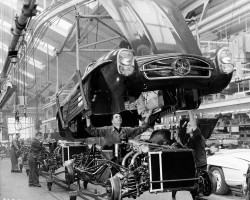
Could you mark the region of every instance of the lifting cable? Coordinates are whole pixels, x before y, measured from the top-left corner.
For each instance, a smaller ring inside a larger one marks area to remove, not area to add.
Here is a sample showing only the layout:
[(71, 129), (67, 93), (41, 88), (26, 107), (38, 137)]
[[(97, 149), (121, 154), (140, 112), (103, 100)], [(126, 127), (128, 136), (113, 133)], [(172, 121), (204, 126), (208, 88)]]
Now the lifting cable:
[[(32, 83), (27, 83), (26, 89), (29, 90), (27, 89), (32, 89), (36, 84), (36, 77), (37, 79), (36, 74), (36, 65), (34, 57), (35, 56), (34, 54), (34, 50), (32, 50), (32, 58), (33, 66), (32, 64), (34, 73), (34, 78), (33, 83), (31, 82)], [(28, 60), (27, 51), (27, 41), (26, 44), (26, 48), (24, 60), (26, 60), (26, 67), (27, 65)], [(34, 36), (33, 32), (33, 29), (29, 29), (31, 30), (30, 36), (31, 34), (32, 41)]]
[(49, 71), (50, 67), (49, 60), (49, 49), (48, 45), (49, 45), (47, 42), (47, 83), (49, 83)]
[[(23, 111), (25, 118), (27, 117), (26, 112), (26, 107), (27, 103), (26, 100), (27, 90), (26, 86), (27, 78), (27, 63), (25, 59), (25, 62), (23, 64), (23, 91), (22, 95), (24, 99), (23, 100), (24, 106)], [(24, 36), (23, 38), (23, 50), (25, 57), (26, 55), (27, 44), (26, 41), (24, 40)], [(26, 57), (25, 58), (26, 60)]]

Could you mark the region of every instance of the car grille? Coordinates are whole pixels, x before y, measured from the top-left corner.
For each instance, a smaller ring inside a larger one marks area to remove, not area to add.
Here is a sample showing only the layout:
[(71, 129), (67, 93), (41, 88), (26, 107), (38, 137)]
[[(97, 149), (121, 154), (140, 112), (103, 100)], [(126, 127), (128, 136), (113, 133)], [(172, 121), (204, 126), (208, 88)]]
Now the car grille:
[(141, 72), (143, 72), (144, 77), (150, 80), (165, 79), (173, 79), (182, 77), (191, 78), (208, 78), (211, 76), (211, 72), (213, 69), (208, 62), (205, 61), (197, 58), (189, 57), (170, 57), (166, 58), (162, 58), (155, 60), (149, 62), (144, 64), (141, 69)]

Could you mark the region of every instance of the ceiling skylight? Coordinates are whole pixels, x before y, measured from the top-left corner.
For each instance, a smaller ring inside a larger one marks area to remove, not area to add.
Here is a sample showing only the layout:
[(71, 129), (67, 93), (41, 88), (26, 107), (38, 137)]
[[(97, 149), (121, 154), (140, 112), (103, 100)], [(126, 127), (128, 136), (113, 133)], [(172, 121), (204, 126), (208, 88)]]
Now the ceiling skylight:
[(28, 59), (28, 63), (31, 65), (33, 65), (37, 68), (41, 70), (46, 66), (41, 62), (36, 60), (33, 61), (33, 58), (29, 57), (26, 59)]
[(34, 75), (28, 72), (26, 72), (22, 70), (20, 70), (21, 73), (32, 79), (36, 78), (35, 77)]
[[(12, 79), (19, 83), (23, 85), (24, 85), (24, 82), (19, 80), (15, 78)], [(26, 82), (25, 85), (26, 86), (27, 86)]]
[[(54, 56), (55, 54), (55, 47), (40, 40), (39, 39), (39, 44), (37, 48), (38, 49), (41, 51), (42, 51), (47, 54), (47, 44), (48, 46), (48, 51), (50, 56)], [(12, 25), (0, 19), (0, 23), (3, 22), (3, 31), (9, 34), (11, 34), (10, 31), (10, 29)], [(26, 39), (29, 40), (30, 38), (30, 34), (27, 34)], [(7, 46), (3, 48), (6, 48), (3, 50), (8, 51), (8, 49), (7, 45), (4, 46)], [(2, 28), (0, 25), (0, 29)], [(35, 38), (34, 39), (35, 41)]]
[(63, 35), (65, 37), (67, 36), (68, 32), (72, 26), (72, 24), (62, 19), (60, 19), (55, 23), (54, 23), (50, 26), (50, 30), (51, 29), (59, 34)]
[[(28, 57), (28, 63), (32, 65), (33, 65), (39, 69), (42, 70), (44, 67), (44, 65), (40, 62), (36, 60), (35, 59), (33, 63), (33, 58)], [(4, 48), (2, 49), (7, 52), (8, 52), (8, 46), (0, 42), (0, 49)], [(35, 65), (34, 64), (35, 62)]]
[(95, 1), (85, 4), (86, 6), (92, 9), (93, 9), (97, 6), (98, 2), (99, 1)]
[(1, 42), (0, 43), (0, 49), (2, 49), (7, 52), (8, 50), (8, 46), (4, 44)]
[(7, 33), (10, 33), (10, 30), (12, 25), (5, 21), (1, 19), (0, 20), (1, 25), (0, 28), (1, 31), (3, 27), (3, 31)]
[[(55, 50), (57, 49), (53, 46), (39, 39), (35, 38), (33, 38), (35, 42), (36, 40), (39, 44), (37, 48), (38, 49), (43, 52), (47, 54), (48, 52), (50, 56), (54, 56), (56, 52)], [(30, 40), (31, 36), (30, 34), (27, 34), (26, 39), (28, 41)]]
[[(52, 30), (65, 37), (67, 36), (68, 32), (72, 26), (72, 24), (68, 22), (67, 21), (62, 19), (58, 19), (57, 21), (52, 24), (49, 28)], [(37, 7), (38, 10), (43, 11), (44, 9), (40, 7)]]
[(7, 6), (11, 8), (12, 9), (17, 10), (17, 0), (4, 0), (0, 2)]

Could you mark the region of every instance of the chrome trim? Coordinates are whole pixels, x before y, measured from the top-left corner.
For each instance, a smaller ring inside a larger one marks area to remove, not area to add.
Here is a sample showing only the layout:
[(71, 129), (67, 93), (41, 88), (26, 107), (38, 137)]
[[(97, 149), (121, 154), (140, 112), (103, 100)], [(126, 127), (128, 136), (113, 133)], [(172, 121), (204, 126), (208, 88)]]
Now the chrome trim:
[(197, 180), (198, 182), (199, 178), (190, 178), (188, 179), (178, 179), (168, 180), (154, 181), (150, 181), (150, 183), (158, 183), (173, 182), (188, 181), (193, 181)]
[(160, 171), (160, 175), (161, 187), (161, 191), (163, 191), (163, 174), (162, 170), (163, 172), (162, 165), (162, 152), (159, 152), (159, 161)]
[[(162, 167), (162, 152), (150, 152), (148, 153), (149, 157), (149, 168), (150, 184), (150, 188), (149, 192), (163, 192), (163, 184), (162, 180), (163, 182)], [(151, 157), (152, 154), (158, 154), (159, 158), (159, 163), (160, 177), (161, 187), (160, 189), (152, 189), (152, 182), (153, 184), (152, 177), (152, 171), (151, 164), (152, 166)]]
[[(149, 157), (149, 174), (150, 182), (153, 182), (152, 181), (152, 175), (151, 170), (152, 172), (151, 166), (152, 162), (151, 164), (151, 153), (148, 153)], [(149, 191), (152, 192), (152, 184), (150, 183), (150, 187)]]
[(145, 69), (145, 65), (147, 65), (154, 62), (159, 61), (161, 61), (167, 59), (179, 59), (183, 58), (180, 56), (177, 56), (175, 57), (162, 57), (156, 60), (152, 60), (146, 63), (144, 63), (140, 69), (139, 69), (142, 73), (144, 77), (145, 78), (149, 80), (158, 80), (173, 79), (188, 78), (192, 78), (209, 79), (211, 76), (211, 71), (214, 70), (214, 69), (210, 67), (210, 65), (211, 64), (206, 61), (195, 57), (183, 57), (184, 58), (188, 60), (189, 59), (196, 60), (204, 63), (208, 65), (209, 67), (207, 68), (200, 67), (196, 65), (191, 65), (191, 69), (199, 69), (208, 70), (209, 74), (206, 76), (177, 76), (159, 77), (148, 77), (146, 74), (146, 72), (151, 71), (160, 71), (165, 69), (172, 70), (175, 68), (173, 67), (164, 67), (153, 69)]
[(134, 166), (135, 160), (138, 156), (142, 154), (141, 152), (137, 152), (132, 158), (131, 161), (130, 166)]
[(122, 162), (122, 166), (125, 166), (126, 161), (129, 157), (135, 153), (136, 152), (132, 151), (128, 153), (127, 153), (123, 159)]
[(188, 60), (188, 59), (183, 58), (179, 58), (175, 60), (171, 65), (173, 67), (174, 73), (175, 75), (184, 76), (185, 76), (190, 73), (191, 69), (191, 66), (189, 61)]
[(155, 71), (160, 71), (166, 69), (172, 70), (174, 68), (172, 67), (161, 67), (163, 68), (149, 69), (139, 70), (142, 72)]
[[(119, 50), (116, 56), (117, 70), (120, 75), (125, 76), (126, 76), (125, 74), (121, 73), (120, 68), (121, 64), (123, 66), (132, 66), (133, 68), (133, 70), (132, 75), (135, 71), (135, 58), (132, 51), (128, 49), (123, 48)], [(133, 57), (131, 64), (127, 65), (122, 64), (119, 59), (119, 57), (122, 51), (128, 51), (132, 53)], [(132, 74), (128, 75), (129, 76)]]
[[(141, 72), (154, 71), (160, 71), (166, 69), (172, 70), (174, 68), (172, 67), (161, 67), (163, 68), (149, 69), (140, 70)], [(203, 67), (195, 66), (196, 65), (191, 65), (191, 68), (204, 69)], [(211, 70), (211, 71), (215, 69), (211, 68), (205, 68), (205, 70)]]

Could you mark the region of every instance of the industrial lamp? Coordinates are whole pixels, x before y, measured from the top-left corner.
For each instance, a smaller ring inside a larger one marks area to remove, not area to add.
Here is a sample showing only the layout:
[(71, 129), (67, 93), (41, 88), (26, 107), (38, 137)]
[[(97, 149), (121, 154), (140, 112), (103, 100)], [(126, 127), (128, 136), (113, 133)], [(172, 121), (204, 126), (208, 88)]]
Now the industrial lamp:
[(9, 57), (12, 64), (13, 62), (13, 64), (17, 63), (18, 59), (18, 55), (17, 57), (18, 51), (14, 50), (13, 51), (9, 51), (8, 54)]

